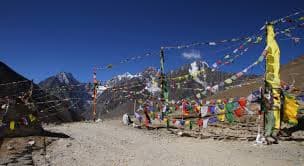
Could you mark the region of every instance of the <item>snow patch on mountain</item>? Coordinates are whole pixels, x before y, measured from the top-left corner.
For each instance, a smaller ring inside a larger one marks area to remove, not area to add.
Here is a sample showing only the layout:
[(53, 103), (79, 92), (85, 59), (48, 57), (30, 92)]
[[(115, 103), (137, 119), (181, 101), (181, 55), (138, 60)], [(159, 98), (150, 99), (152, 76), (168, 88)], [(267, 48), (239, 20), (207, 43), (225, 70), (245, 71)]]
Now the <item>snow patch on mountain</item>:
[(106, 90), (109, 88), (106, 86), (100, 85), (102, 86), (98, 86), (97, 90), (97, 94), (100, 95)]
[(139, 77), (143, 76), (141, 74), (137, 74), (133, 75), (128, 72), (125, 73), (121, 75), (116, 76), (118, 79), (120, 81), (125, 78), (130, 79), (138, 77)]
[[(203, 61), (199, 61), (200, 63), (199, 65), (197, 61), (194, 61), (191, 65), (188, 71), (189, 71), (189, 74), (193, 77), (194, 81), (195, 81), (200, 84), (204, 87), (208, 86), (207, 85), (207, 82), (202, 80), (197, 76), (199, 76), (201, 71), (203, 71), (204, 72), (205, 70), (208, 66), (208, 64), (207, 63)], [(206, 80), (207, 75), (205, 74), (206, 72), (204, 73), (203, 74), (204, 80)]]
[(156, 80), (155, 81), (155, 77), (151, 76), (151, 81), (146, 83), (146, 85), (145, 89), (154, 95), (158, 92), (160, 92), (161, 89), (158, 87), (158, 84)]
[(69, 78), (65, 72), (59, 72), (61, 73), (57, 74), (57, 76), (56, 76), (61, 83), (69, 84), (70, 83)]

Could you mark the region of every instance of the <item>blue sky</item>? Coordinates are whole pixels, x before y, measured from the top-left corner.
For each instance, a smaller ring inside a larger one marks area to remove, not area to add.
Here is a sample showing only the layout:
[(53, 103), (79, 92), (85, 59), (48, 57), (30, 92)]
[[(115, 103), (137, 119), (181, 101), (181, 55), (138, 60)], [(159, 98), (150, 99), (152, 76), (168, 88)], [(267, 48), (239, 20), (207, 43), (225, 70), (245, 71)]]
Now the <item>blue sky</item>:
[[(294, 12), (300, 8), (304, 11), (304, 0), (277, 1), (273, 0), (265, 1), (256, 0), (246, 1), (238, 1), (196, 0), (161, 0), (145, 1), (123, 0), (93, 1), (85, 0), (81, 1), (71, 0), (34, 1), (30, 0), (24, 1), (11, 0), (0, 2), (0, 59), (14, 69), (28, 78), (33, 79), (37, 82), (42, 80), (61, 71), (71, 72), (76, 78), (83, 82), (92, 81), (92, 67), (101, 66), (111, 63), (116, 63), (125, 58), (144, 54), (149, 51), (159, 51), (160, 46), (190, 43), (196, 41), (203, 41), (227, 39), (251, 34), (257, 32), (266, 21), (276, 19)], [(226, 51), (218, 51), (235, 43), (231, 43), (220, 47), (202, 47), (166, 52), (166, 70), (174, 69), (181, 65), (192, 61), (182, 57), (184, 52), (199, 52), (202, 59), (206, 60), (210, 63), (224, 55)], [(110, 71), (98, 72), (98, 79), (107, 80), (117, 74), (121, 74), (128, 71), (133, 73), (138, 72), (149, 66), (159, 67), (159, 58), (155, 56), (143, 60), (115, 67)], [(296, 45), (289, 40), (278, 40), (282, 54), (282, 62), (285, 63), (299, 55), (304, 55), (304, 42)], [(263, 44), (250, 48), (244, 56), (238, 59), (238, 63), (225, 68), (225, 70), (234, 71), (240, 70), (248, 65), (258, 57), (265, 45)], [(303, 31), (297, 31), (295, 35), (304, 36)], [(252, 72), (261, 72), (261, 66), (256, 69)]]

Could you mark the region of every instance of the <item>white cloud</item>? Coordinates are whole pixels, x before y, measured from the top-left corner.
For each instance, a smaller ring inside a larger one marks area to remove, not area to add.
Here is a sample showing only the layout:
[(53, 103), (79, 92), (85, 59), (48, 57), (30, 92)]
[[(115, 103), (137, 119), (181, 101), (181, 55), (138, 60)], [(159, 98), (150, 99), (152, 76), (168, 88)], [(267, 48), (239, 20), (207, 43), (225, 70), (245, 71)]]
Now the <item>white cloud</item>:
[(189, 59), (197, 59), (201, 58), (200, 51), (198, 50), (192, 50), (188, 52), (183, 52), (182, 55), (184, 58)]

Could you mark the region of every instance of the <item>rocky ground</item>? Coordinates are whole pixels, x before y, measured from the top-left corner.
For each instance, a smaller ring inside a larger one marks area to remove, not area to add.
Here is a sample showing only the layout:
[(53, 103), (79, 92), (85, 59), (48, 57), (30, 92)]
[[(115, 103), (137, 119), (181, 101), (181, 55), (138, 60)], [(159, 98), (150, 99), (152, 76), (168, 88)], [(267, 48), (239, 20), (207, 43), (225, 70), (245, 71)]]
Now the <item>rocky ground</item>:
[[(85, 122), (64, 124), (56, 126), (44, 126), (49, 130), (56, 132), (61, 132), (69, 135), (73, 138), (57, 138), (56, 140), (48, 138), (44, 141), (43, 137), (38, 137), (22, 139), (21, 143), (25, 146), (23, 152), (19, 151), (16, 155), (14, 149), (18, 148), (16, 142), (18, 139), (5, 140), (1, 146), (0, 161), (0, 165), (59, 165), (57, 166), (66, 165), (278, 165), (304, 165), (304, 142), (298, 141), (283, 141), (276, 145), (255, 145), (254, 142), (242, 141), (216, 141), (212, 139), (203, 139), (184, 137), (180, 137), (169, 132), (165, 129), (153, 130), (139, 129), (128, 126), (123, 126), (119, 120), (107, 120), (102, 122), (94, 123)], [(6, 159), (8, 153), (15, 155), (14, 160), (10, 159)], [(36, 140), (35, 145), (29, 145), (30, 140)], [(49, 146), (43, 146), (49, 144)]]
[(55, 138), (50, 138), (38, 136), (34, 136), (36, 137), (29, 137), (11, 138), (5, 139), (0, 142), (0, 165), (14, 166), (15, 165), (21, 166), (26, 165), (36, 165), (33, 159), (33, 154), (35, 150), (37, 155), (37, 151), (41, 152), (40, 156), (45, 156), (45, 151), (46, 147), (56, 140)]

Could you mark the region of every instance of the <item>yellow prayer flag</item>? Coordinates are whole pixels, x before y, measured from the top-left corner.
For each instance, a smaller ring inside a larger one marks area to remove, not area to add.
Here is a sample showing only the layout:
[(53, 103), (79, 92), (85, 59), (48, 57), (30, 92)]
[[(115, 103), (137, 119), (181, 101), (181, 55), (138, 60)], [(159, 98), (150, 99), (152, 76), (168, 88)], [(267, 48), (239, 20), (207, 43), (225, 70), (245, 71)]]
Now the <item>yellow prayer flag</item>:
[(284, 121), (289, 123), (292, 124), (298, 124), (297, 116), (299, 105), (294, 97), (286, 96), (285, 95), (284, 102), (284, 115), (283, 119)]
[(29, 114), (29, 118), (31, 122), (35, 121), (36, 119), (36, 117), (31, 114)]
[(278, 45), (275, 39), (275, 34), (274, 29), (272, 25), (267, 25), (267, 44), (266, 48), (267, 52), (266, 61), (266, 82), (273, 88), (280, 88), (280, 76), (279, 72), (280, 68), (280, 50)]
[(15, 128), (15, 121), (10, 121), (10, 130), (14, 130)]

